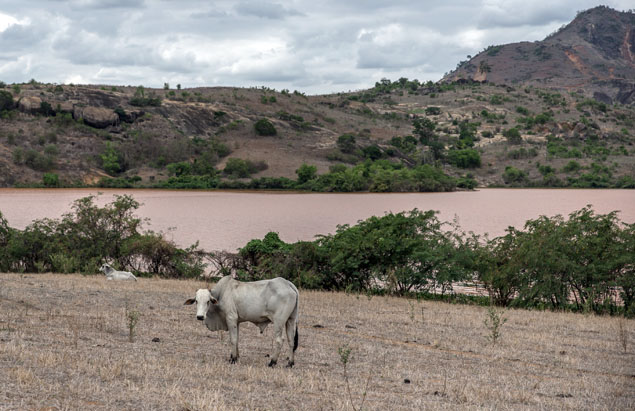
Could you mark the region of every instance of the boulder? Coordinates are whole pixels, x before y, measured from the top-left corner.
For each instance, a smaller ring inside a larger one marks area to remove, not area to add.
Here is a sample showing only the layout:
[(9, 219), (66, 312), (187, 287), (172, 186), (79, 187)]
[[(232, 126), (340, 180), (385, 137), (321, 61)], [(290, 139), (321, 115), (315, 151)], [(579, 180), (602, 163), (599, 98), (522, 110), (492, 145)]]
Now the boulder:
[(89, 106), (82, 107), (80, 106), (75, 106), (73, 110), (73, 115), (74, 119), (78, 120), (82, 118), (85, 124), (97, 128), (105, 128), (119, 123), (119, 117), (112, 109)]
[(26, 96), (19, 99), (18, 103), (18, 107), (20, 111), (27, 113), (36, 113), (40, 111), (41, 107), (42, 100), (38, 97), (32, 96)]

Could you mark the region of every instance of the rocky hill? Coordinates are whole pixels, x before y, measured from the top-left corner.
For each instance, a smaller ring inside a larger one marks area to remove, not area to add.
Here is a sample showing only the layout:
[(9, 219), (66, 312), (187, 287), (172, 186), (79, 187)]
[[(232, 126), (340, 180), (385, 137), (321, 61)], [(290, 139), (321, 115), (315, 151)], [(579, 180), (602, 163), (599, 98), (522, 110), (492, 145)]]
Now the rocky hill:
[(444, 81), (455, 81), (459, 79), (468, 79), (510, 84), (522, 83), (573, 91), (580, 90), (603, 102), (610, 104), (614, 102), (629, 104), (635, 102), (635, 12), (620, 12), (604, 6), (600, 6), (579, 13), (573, 21), (541, 41), (531, 42), (524, 42), (490, 46), (474, 57), (460, 63), (456, 70), (445, 76)]
[(245, 187), (252, 177), (262, 180), (252, 187), (291, 187), (289, 181), (298, 179), (304, 189), (399, 191), (426, 189), (410, 180), (431, 178), (417, 167), (425, 165), (437, 168), (447, 175), (483, 186), (635, 187), (635, 110), (633, 89), (633, 13), (621, 13), (602, 7), (580, 13), (573, 22), (543, 41), (491, 47), (458, 68), (439, 83), (382, 79), (371, 90), (309, 97), (296, 91), (247, 88), (151, 89), (140, 86), (59, 85), (34, 82), (0, 86), (0, 187), (27, 185), (66, 186), (83, 185), (185, 187)]

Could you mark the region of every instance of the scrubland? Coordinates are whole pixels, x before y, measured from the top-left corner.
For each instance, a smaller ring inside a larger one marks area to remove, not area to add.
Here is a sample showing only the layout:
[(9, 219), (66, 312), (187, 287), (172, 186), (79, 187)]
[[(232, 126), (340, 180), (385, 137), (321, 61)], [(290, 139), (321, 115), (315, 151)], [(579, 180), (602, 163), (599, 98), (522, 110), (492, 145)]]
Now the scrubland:
[[(635, 321), (622, 318), (555, 312), (519, 310), (497, 311), (503, 321), (496, 344), (489, 339), (492, 330), (483, 323), (488, 316), (488, 308), (407, 299), (300, 290), (300, 341), (294, 369), (266, 367), (272, 347), (272, 326), (261, 336), (257, 327), (246, 322), (240, 327), (240, 362), (230, 365), (228, 337), (219, 332), (211, 332), (195, 319), (194, 308), (182, 304), (205, 282), (150, 279), (141, 279), (137, 282), (114, 282), (95, 276), (44, 274), (0, 274), (0, 409), (168, 409), (172, 410), (243, 409), (514, 409), (635, 409)], [(350, 350), (345, 371), (343, 352)]]

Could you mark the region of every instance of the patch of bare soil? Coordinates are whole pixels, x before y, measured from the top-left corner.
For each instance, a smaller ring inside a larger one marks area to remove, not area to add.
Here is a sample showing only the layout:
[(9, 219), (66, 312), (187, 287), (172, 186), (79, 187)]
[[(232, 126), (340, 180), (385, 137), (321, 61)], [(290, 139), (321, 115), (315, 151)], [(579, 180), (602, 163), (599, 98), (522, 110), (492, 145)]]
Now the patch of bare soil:
[[(400, 410), (421, 409), (635, 409), (635, 320), (562, 313), (508, 310), (497, 345), (488, 341), (489, 330), (485, 326), (486, 308), (387, 297), (372, 297), (301, 290), (299, 341), (295, 369), (266, 367), (273, 343), (271, 326), (261, 336), (257, 327), (246, 322), (241, 326), (239, 363), (229, 364), (228, 338), (219, 332), (209, 332), (195, 317), (194, 308), (182, 304), (205, 282), (141, 279), (135, 283), (105, 281), (105, 277), (49, 274), (0, 274), (0, 409), (188, 409), (344, 409), (359, 408), (368, 381), (364, 408)], [(337, 348), (351, 348), (347, 368), (350, 396), (347, 391), (342, 359)], [(129, 341), (129, 314), (138, 314), (133, 343)]]

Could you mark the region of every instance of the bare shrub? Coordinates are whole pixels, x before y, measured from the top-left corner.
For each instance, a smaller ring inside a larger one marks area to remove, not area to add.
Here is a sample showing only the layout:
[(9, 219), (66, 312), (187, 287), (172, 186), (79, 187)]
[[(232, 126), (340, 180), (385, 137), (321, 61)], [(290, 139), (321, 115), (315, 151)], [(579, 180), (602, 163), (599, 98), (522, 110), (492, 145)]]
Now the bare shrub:
[(628, 352), (627, 351), (628, 345), (628, 331), (626, 327), (626, 320), (622, 317), (618, 318), (618, 340), (620, 343), (623, 349), (624, 353)]
[(507, 318), (503, 317), (504, 311), (497, 311), (493, 306), (489, 306), (487, 316), (484, 323), (489, 332), (487, 338), (494, 346), (500, 337), (500, 330), (502, 326), (507, 320)]
[(338, 353), (340, 357), (340, 361), (343, 367), (344, 377), (346, 384), (347, 392), (351, 406), (354, 411), (361, 411), (366, 398), (371, 377), (371, 374), (369, 373), (362, 396), (361, 401), (358, 409), (355, 405), (350, 388), (349, 377), (347, 371), (347, 366), (350, 356), (352, 352), (352, 348), (346, 344), (338, 348)]

